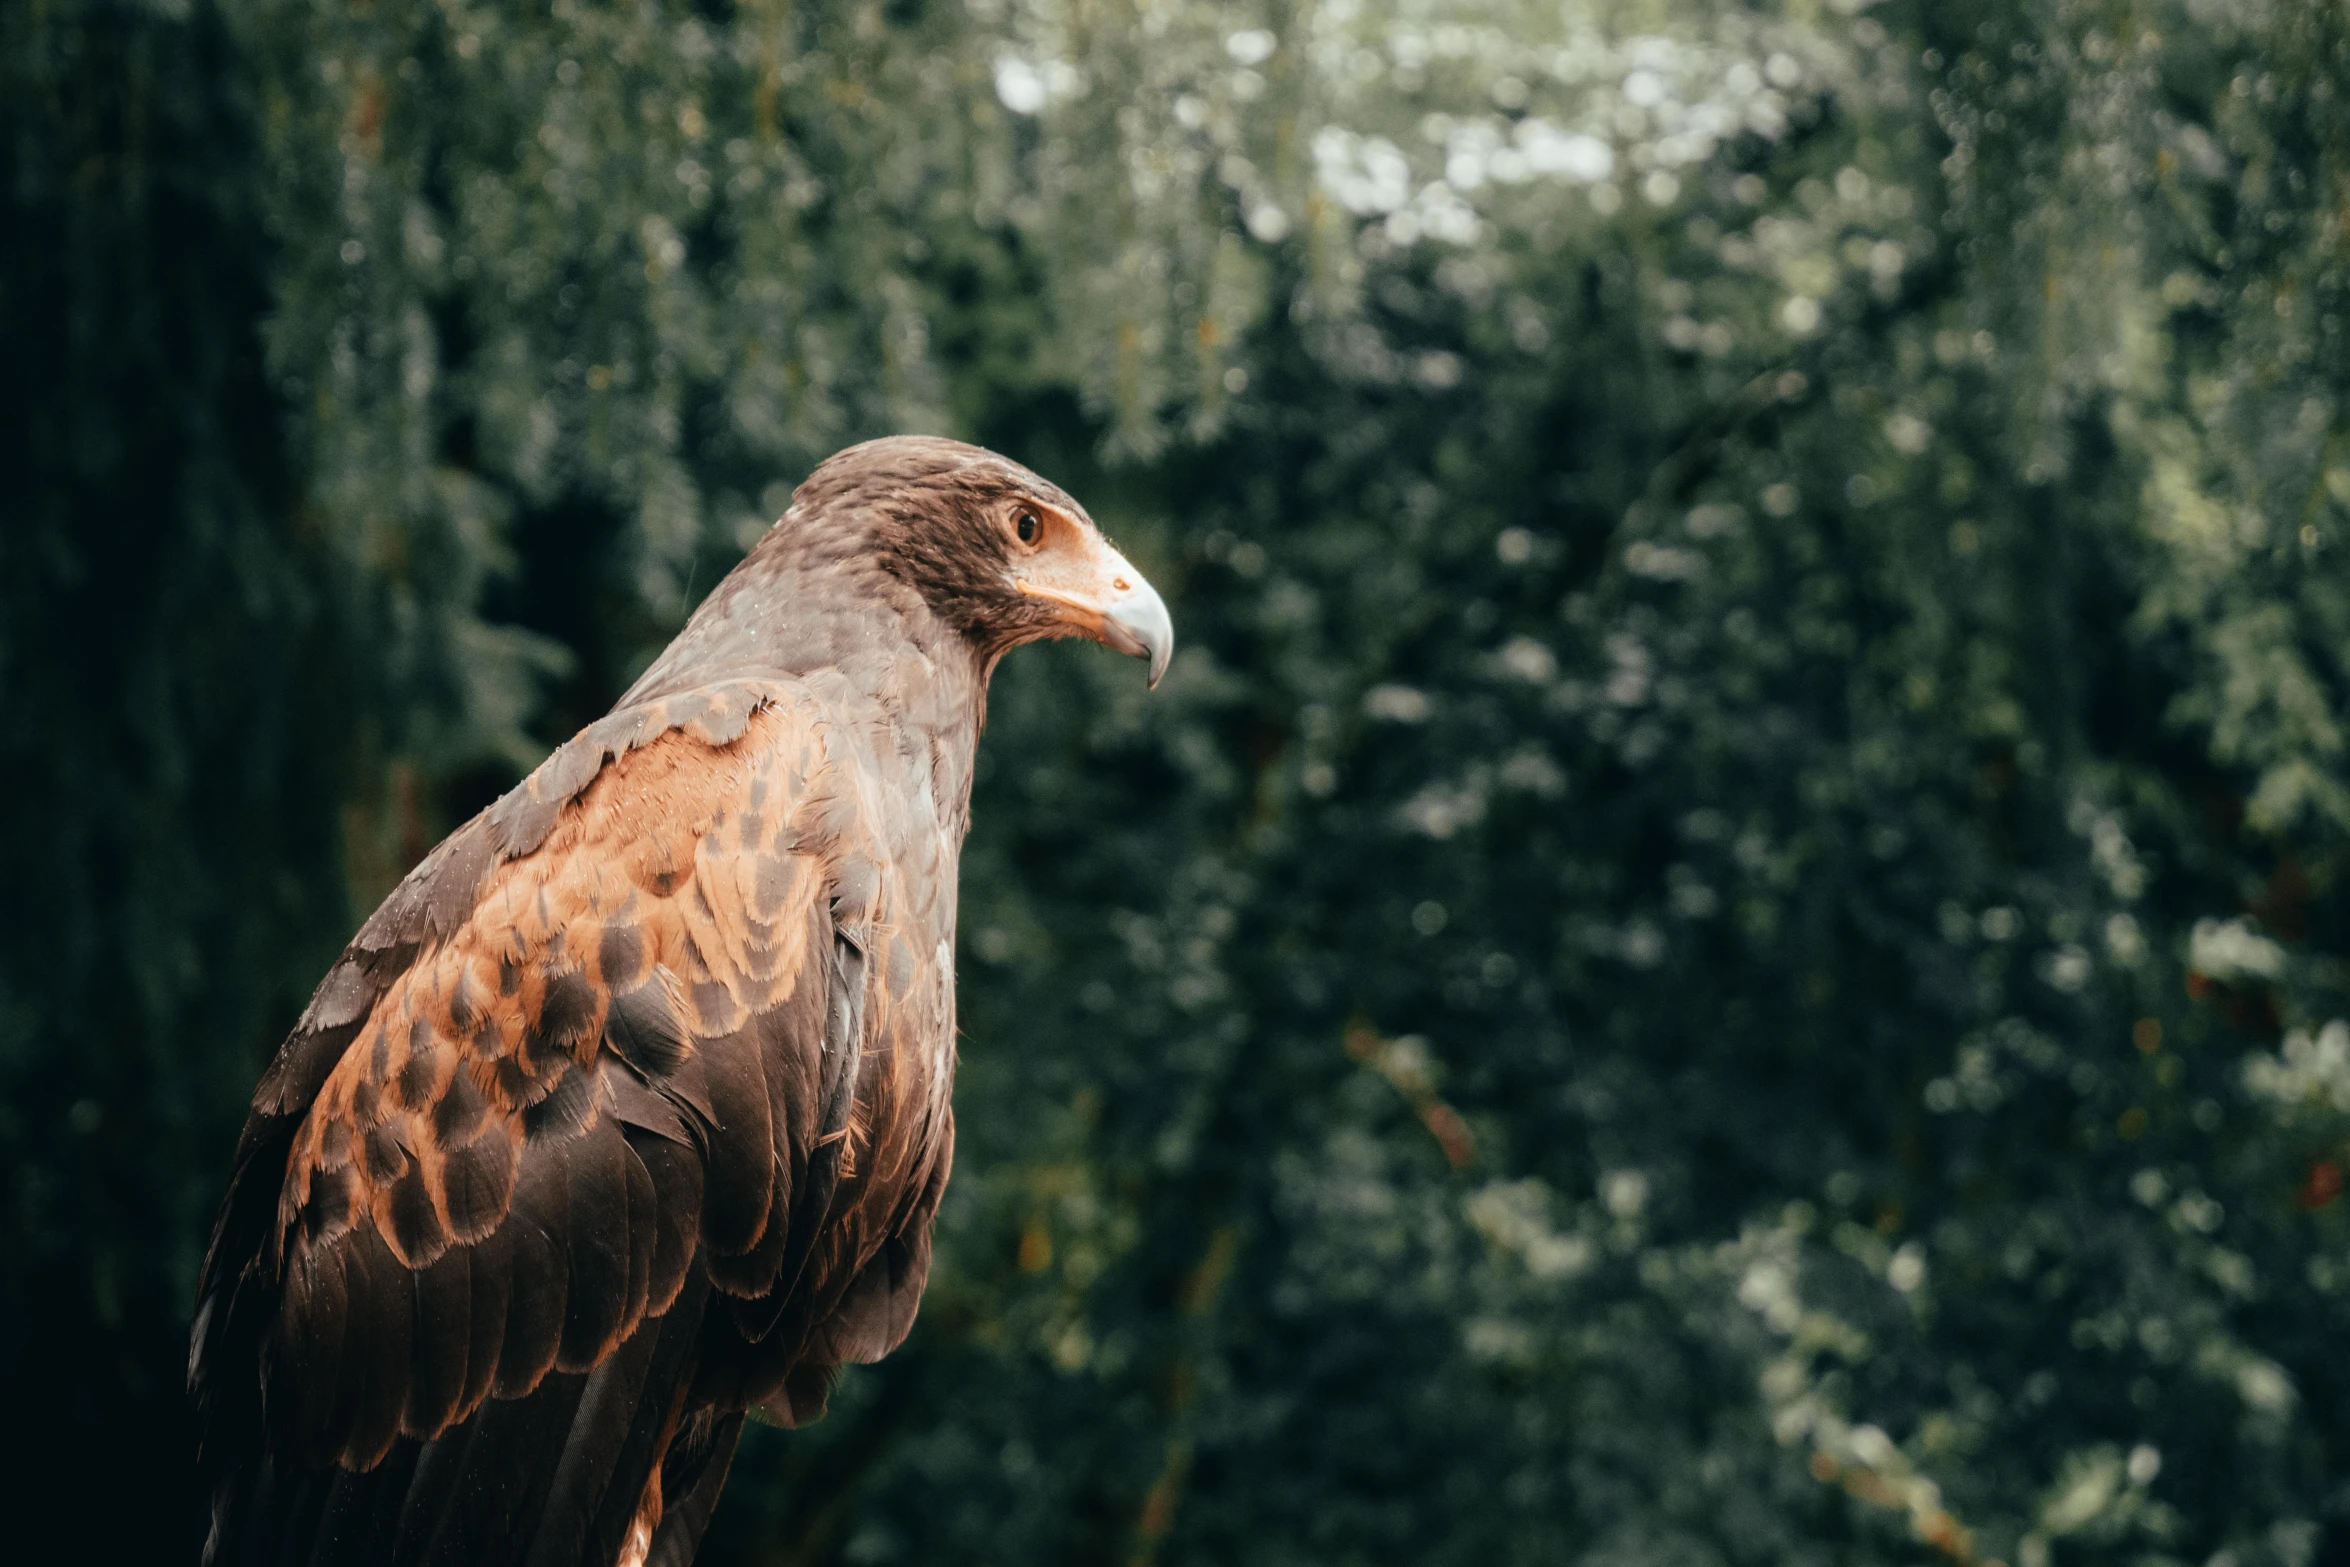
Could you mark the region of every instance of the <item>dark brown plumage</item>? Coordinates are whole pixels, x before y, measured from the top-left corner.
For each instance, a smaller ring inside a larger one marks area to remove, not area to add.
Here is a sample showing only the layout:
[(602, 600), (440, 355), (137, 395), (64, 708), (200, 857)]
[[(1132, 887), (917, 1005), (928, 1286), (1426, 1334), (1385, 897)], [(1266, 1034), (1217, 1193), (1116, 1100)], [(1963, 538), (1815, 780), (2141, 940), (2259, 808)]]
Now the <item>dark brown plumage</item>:
[(883, 1356), (908, 1332), (928, 1270), (929, 1230), (951, 1164), (955, 878), (986, 685), (996, 659), (1025, 640), (1083, 634), (1165, 666), (1172, 638), (1161, 602), (1066, 494), (1004, 458), (943, 439), (887, 439), (844, 451), (809, 476), (791, 508), (614, 709), (428, 855), (359, 930), (260, 1082), (201, 1281), (190, 1368), (214, 1510), (207, 1563), (608, 1566), (692, 1559), (748, 1409), (794, 1424), (820, 1412), (837, 1367)]

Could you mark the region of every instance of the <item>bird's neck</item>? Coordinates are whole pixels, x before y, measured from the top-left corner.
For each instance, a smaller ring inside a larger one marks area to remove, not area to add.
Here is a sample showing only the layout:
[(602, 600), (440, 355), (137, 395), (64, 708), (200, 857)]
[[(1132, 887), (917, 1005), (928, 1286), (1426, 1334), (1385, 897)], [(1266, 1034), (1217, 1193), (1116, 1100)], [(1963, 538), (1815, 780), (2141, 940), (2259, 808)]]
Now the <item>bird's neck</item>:
[(933, 612), (914, 589), (865, 556), (808, 559), (763, 547), (730, 573), (617, 704), (621, 708), (727, 679), (766, 679), (803, 684), (841, 720), (874, 726), (891, 734), (900, 755), (928, 767), (932, 797), (958, 840), (968, 818), (969, 794), (992, 659)]

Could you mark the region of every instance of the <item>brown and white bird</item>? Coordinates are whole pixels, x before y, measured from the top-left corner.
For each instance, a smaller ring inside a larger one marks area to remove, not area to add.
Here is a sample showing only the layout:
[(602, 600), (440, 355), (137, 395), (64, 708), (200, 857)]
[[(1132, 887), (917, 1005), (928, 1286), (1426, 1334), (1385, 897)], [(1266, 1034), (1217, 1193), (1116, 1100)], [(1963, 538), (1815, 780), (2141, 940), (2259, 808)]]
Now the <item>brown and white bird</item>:
[(956, 883), (986, 689), (995, 662), (1019, 643), (1079, 634), (1166, 667), (1173, 633), (1161, 599), (1065, 492), (1003, 457), (949, 440), (893, 437), (836, 454), (618, 704), (425, 858), (368, 920), (327, 975), (259, 1085), (201, 1279), (190, 1370), (213, 1509), (207, 1564), (627, 1567), (692, 1559), (750, 1409), (792, 1424), (820, 1413), (837, 1367), (882, 1357), (908, 1333), (928, 1271), (929, 1233), (951, 1162)]

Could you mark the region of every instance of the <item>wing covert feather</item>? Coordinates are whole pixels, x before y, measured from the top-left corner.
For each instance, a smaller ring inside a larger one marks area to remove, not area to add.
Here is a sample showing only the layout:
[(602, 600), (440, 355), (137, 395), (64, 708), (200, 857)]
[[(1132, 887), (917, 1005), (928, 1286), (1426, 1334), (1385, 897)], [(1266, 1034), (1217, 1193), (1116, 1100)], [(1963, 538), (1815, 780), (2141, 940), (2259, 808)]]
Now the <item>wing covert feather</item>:
[[(673, 1476), (679, 1505), (707, 1510), (711, 1455), (728, 1451), (746, 1401), (801, 1420), (821, 1411), (832, 1366), (884, 1354), (911, 1326), (953, 1138), (945, 1099), (952, 975), (909, 958), (897, 882), (870, 759), (844, 746), (806, 690), (734, 681), (615, 714), (588, 729), (427, 857), (357, 932), (262, 1079), (205, 1270), (191, 1368), (213, 1471), (245, 1454), (325, 1537), (369, 1526), (353, 1507), (394, 1508), (399, 1539), (470, 1553), (528, 1526), (532, 1496), (590, 1497), (597, 1539), (627, 1526), (634, 1502), (593, 1492), (660, 1459), (691, 1383), (694, 1466)], [(476, 1495), (488, 1468), (533, 1452), (540, 1465), (475, 1525), (433, 1499)], [(894, 1020), (912, 992), (934, 999), (914, 1026)], [(299, 1483), (285, 1463), (335, 1465)], [(909, 857), (934, 880), (938, 853)], [(381, 1465), (374, 1491), (351, 1487)]]
[(276, 1148), (284, 1176), (257, 1225), (258, 1192), (231, 1196), (208, 1268), (193, 1380), (205, 1392), (205, 1357), (253, 1281), (279, 1297), (261, 1350), (269, 1364), (300, 1368), (276, 1414), (306, 1453), (366, 1467), (399, 1435), (431, 1437), (493, 1397), (518, 1398), (556, 1370), (589, 1370), (676, 1299), (697, 1251), (723, 1286), (749, 1294), (773, 1283), (815, 1119), (813, 1075), (831, 939), (830, 863), (861, 827), (855, 778), (842, 776), (813, 707), (790, 691), (741, 682), (613, 715), (556, 752), (531, 778), (438, 848), (371, 918), (327, 976), (258, 1090), (237, 1184), (260, 1186)]

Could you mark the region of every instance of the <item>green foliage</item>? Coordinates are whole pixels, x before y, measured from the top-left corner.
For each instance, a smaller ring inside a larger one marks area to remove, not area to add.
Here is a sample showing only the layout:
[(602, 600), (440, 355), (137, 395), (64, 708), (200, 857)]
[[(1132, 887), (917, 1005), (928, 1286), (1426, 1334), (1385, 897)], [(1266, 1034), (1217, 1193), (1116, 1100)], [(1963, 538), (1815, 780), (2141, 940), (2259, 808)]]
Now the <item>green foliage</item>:
[[(13, 369), (0, 405), (0, 496), (0, 765), (8, 779), (0, 871), (10, 889), (0, 948), (0, 1381), (13, 1411), (0, 1452), (18, 1510), (39, 1516), (56, 1497), (89, 1506), (112, 1491), (87, 1465), (100, 1452), (147, 1476), (150, 1513), (176, 1547), (196, 1514), (179, 1394), (188, 1296), (225, 1151), (266, 1037), (298, 1005), (347, 920), (337, 840), (351, 669), (322, 615), (321, 584), (251, 331), (268, 304), (270, 251), (255, 244), (265, 193), (250, 174), (249, 79), (215, 15), (180, 21), (111, 6), (25, 7), (0, 12), (0, 136), (9, 172), (0, 240), (0, 336)], [(101, 1534), (144, 1526), (116, 1501)]]
[[(1, 646), (15, 772), (37, 790), (4, 842), (26, 900), (0, 990), (10, 1242), (40, 1262), (5, 1310), (119, 1357), (104, 1402), (166, 1413), (170, 1329), (245, 1084), (347, 910), (615, 693), (826, 450), (887, 428), (946, 428), (1020, 455), (1081, 494), (1173, 602), (1185, 646), (1159, 693), (1089, 648), (1022, 654), (998, 677), (965, 876), (960, 1164), (915, 1340), (845, 1384), (826, 1423), (745, 1447), (711, 1560), (1559, 1560), (2335, 1563), (2350, 1546), (2341, 1457), (2350, 1042), (2342, 951), (2350, 427), (2344, 403), (2350, 23), (2294, 6), (1368, 4), (484, 8), (247, 0), (188, 18), (57, 5), (6, 22), (17, 224), (5, 271), (10, 339), (74, 370), (24, 403)], [(24, 1357), (5, 1368), (17, 1400), (58, 1395)]]

